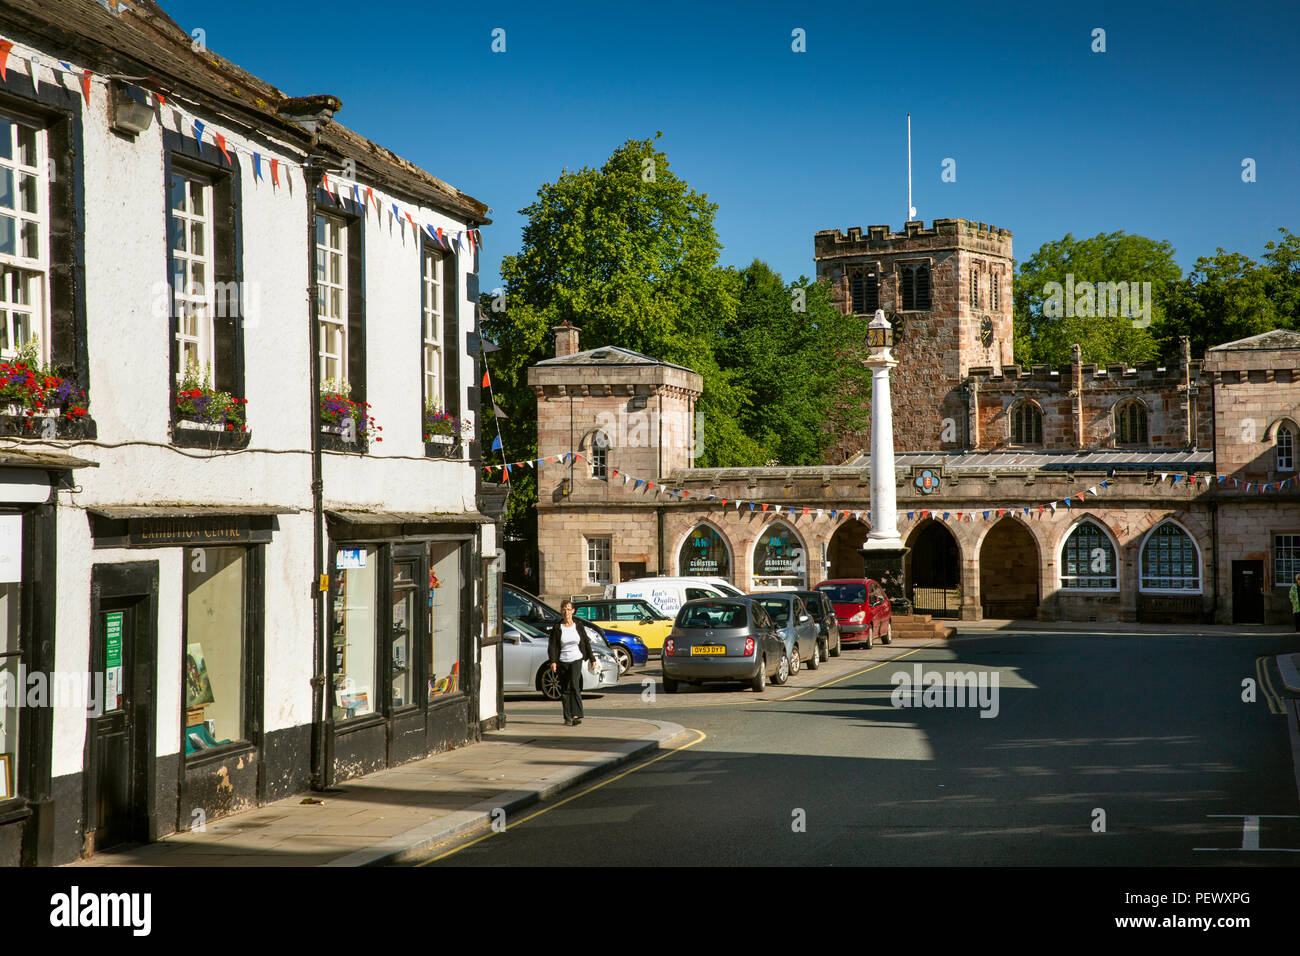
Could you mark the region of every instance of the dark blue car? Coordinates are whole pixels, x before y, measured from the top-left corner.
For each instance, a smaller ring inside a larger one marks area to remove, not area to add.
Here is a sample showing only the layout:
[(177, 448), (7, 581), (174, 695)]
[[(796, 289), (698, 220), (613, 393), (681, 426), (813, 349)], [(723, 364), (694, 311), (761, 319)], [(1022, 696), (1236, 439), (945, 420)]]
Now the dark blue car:
[(642, 640), (638, 636), (606, 627), (602, 628), (605, 639), (618, 662), (620, 678), (633, 665), (644, 665), (648, 658), (648, 649)]

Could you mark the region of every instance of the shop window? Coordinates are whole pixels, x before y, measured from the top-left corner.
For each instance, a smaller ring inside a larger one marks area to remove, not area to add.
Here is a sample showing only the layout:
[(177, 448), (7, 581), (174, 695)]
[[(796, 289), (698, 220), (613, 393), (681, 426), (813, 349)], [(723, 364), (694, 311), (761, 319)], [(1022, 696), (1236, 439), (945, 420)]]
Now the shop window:
[(1034, 402), (1022, 400), (1014, 404), (1011, 411), (1011, 443), (1018, 445), (1038, 446), (1043, 444), (1043, 427), (1041, 410)]
[(1147, 538), (1142, 550), (1141, 561), (1141, 591), (1169, 591), (1200, 592), (1199, 557), (1195, 544), (1190, 535), (1179, 526), (1171, 522), (1166, 522), (1157, 527)]
[[(20, 562), (11, 561), (0, 566), (0, 571), (7, 580), (0, 581), (0, 801), (17, 796), (20, 706), (23, 689), (19, 684), (22, 647), (20, 640)], [(17, 515), (0, 516), (0, 545), (11, 555), (21, 555), (22, 517)]]
[(1276, 465), (1276, 471), (1292, 471), (1296, 470), (1294, 449), (1295, 441), (1295, 435), (1291, 428), (1284, 424), (1279, 426), (1275, 443)]
[(1148, 418), (1146, 409), (1139, 401), (1129, 400), (1116, 405), (1114, 413), (1114, 427), (1115, 441), (1117, 445), (1145, 445), (1148, 441)]
[(428, 697), (430, 701), (464, 689), (461, 683), (461, 646), (463, 596), (467, 586), (463, 556), (463, 545), (459, 542), (432, 542), (430, 546), (430, 586), (429, 599), (430, 615), (429, 632), (431, 636), (430, 671), (428, 679)]
[(720, 577), (729, 581), (731, 577), (731, 555), (725, 539), (720, 531), (708, 524), (701, 524), (694, 529), (682, 544), (678, 559), (678, 574), (685, 576)]
[(594, 538), (588, 537), (587, 542), (587, 584), (609, 584), (611, 580), (611, 539), (606, 537)]
[(807, 562), (802, 542), (792, 528), (783, 522), (777, 520), (762, 531), (755, 545), (753, 555), (753, 587), (758, 588), (803, 588), (807, 586)]
[(335, 585), (332, 597), (332, 627), (333, 719), (339, 721), (374, 713), (376, 709), (376, 679), (378, 547), (359, 546), (337, 550), (335, 561)]
[(247, 691), (246, 610), (247, 549), (236, 547), (187, 548), (184, 584), (186, 599), (185, 616), (185, 753), (190, 754), (244, 740), (246, 736)]
[(1086, 519), (1076, 526), (1065, 541), (1060, 560), (1060, 587), (1068, 589), (1099, 590), (1115, 590), (1118, 586), (1116, 555), (1114, 545), (1107, 533), (1096, 523)]
[(1273, 539), (1273, 581), (1275, 585), (1288, 587), (1294, 583), (1295, 576), (1300, 573), (1300, 534), (1274, 534)]
[(46, 359), (46, 306), (49, 271), (48, 248), (48, 191), (45, 131), (13, 118), (0, 115), (0, 358), (11, 359), (22, 346), (35, 337)]

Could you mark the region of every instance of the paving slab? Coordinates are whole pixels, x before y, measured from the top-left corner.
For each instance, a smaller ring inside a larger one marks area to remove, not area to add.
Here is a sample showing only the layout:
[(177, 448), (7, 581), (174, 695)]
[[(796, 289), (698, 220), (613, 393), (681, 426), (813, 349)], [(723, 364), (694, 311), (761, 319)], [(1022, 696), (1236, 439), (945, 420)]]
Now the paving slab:
[[(219, 819), (202, 831), (183, 831), (153, 843), (100, 854), (69, 866), (353, 866), (382, 865), (416, 858), (430, 848), (492, 823), (492, 814), (499, 809), (509, 815), (647, 753), (686, 742), (691, 735), (676, 723), (612, 717), (587, 717), (578, 727), (566, 727), (558, 714), (511, 717), (505, 728), (485, 734), (480, 742), (342, 783), (329, 792), (298, 795)], [(303, 804), (308, 796), (323, 802)]]

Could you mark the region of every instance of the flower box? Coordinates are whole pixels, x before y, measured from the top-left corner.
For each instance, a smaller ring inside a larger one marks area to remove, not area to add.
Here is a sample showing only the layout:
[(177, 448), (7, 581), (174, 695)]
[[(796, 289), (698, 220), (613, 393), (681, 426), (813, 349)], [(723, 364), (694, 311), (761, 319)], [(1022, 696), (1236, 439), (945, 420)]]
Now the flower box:
[(452, 435), (435, 434), (428, 437), (428, 441), (435, 444), (450, 445), (455, 444), (455, 440)]

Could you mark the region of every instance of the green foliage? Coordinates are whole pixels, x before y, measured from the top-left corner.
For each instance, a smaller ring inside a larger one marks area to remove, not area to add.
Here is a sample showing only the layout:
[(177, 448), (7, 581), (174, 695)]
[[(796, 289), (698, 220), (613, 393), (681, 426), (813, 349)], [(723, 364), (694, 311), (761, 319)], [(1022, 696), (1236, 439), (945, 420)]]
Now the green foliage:
[(1016, 361), (1022, 364), (1062, 364), (1070, 361), (1070, 345), (1080, 344), (1083, 362), (1123, 362), (1128, 364), (1156, 357), (1157, 341), (1151, 328), (1135, 328), (1131, 317), (1053, 316), (1045, 306), (1050, 298), (1045, 288), (1050, 281), (1065, 285), (1070, 274), (1075, 284), (1107, 282), (1152, 283), (1151, 325), (1163, 324), (1170, 287), (1181, 279), (1181, 271), (1173, 258), (1174, 250), (1168, 241), (1119, 232), (1077, 240), (1069, 234), (1059, 241), (1047, 242), (1017, 269), (1013, 293)]

